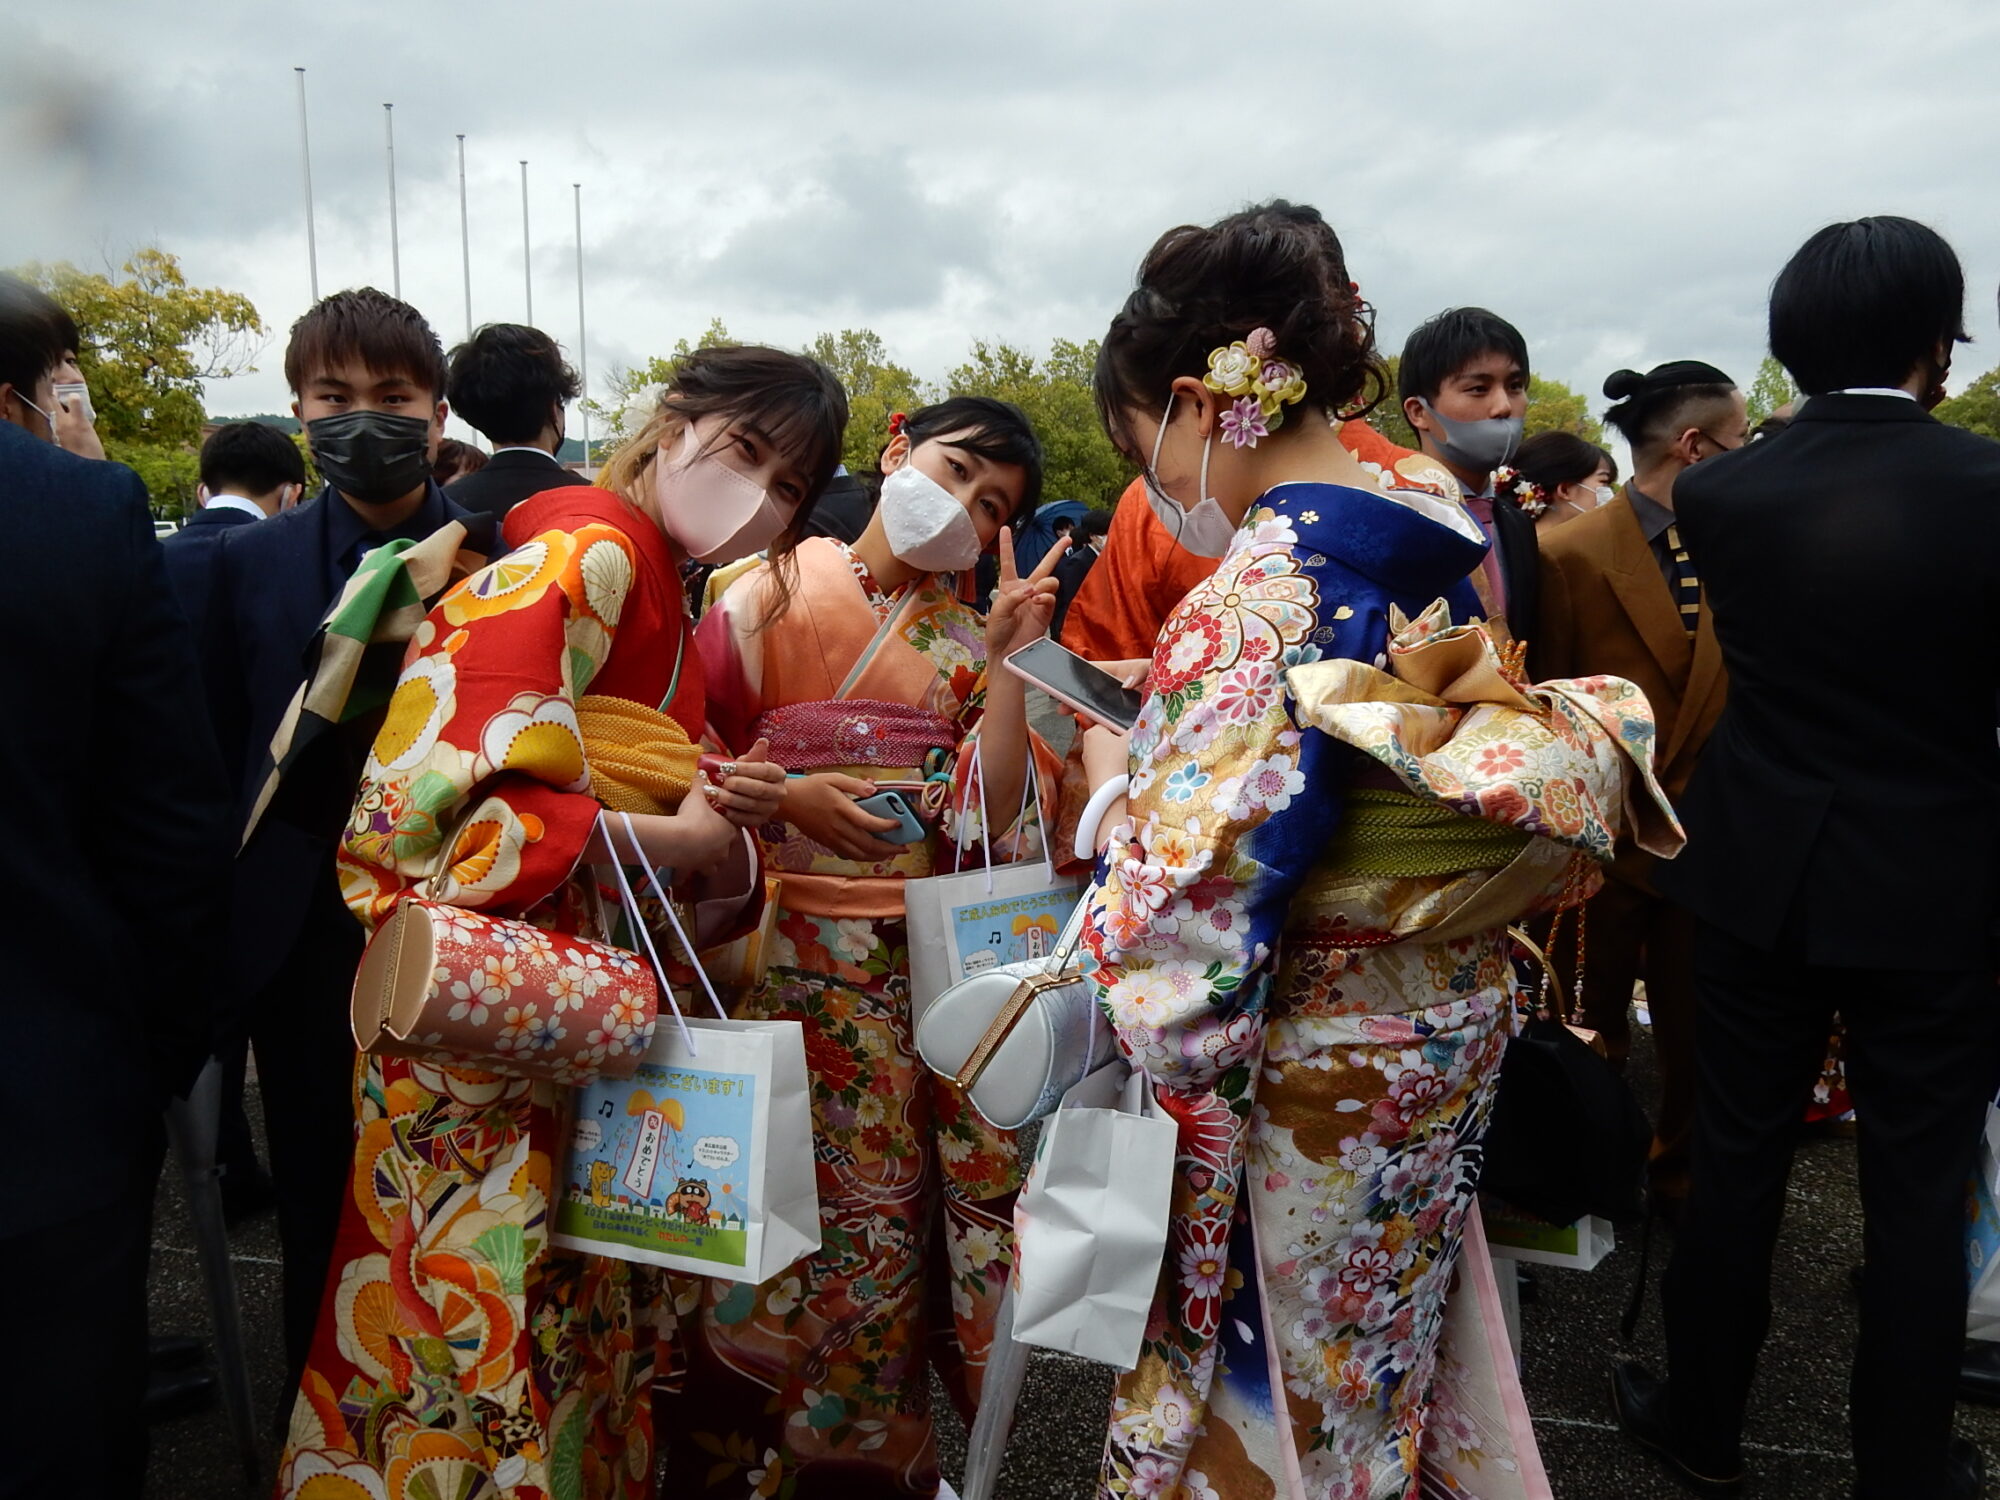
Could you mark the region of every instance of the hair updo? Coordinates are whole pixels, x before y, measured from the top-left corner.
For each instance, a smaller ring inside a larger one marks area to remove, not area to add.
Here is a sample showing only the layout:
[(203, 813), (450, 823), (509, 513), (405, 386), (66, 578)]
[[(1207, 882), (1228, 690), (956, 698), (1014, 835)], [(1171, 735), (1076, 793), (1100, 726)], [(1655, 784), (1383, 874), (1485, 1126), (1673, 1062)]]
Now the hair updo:
[(1387, 392), (1387, 375), (1374, 345), (1373, 312), (1351, 283), (1339, 237), (1315, 208), (1277, 200), (1227, 216), (1209, 227), (1185, 225), (1163, 234), (1142, 262), (1136, 287), (1110, 325), (1099, 351), (1093, 386), (1101, 421), (1120, 449), (1133, 450), (1123, 417), (1128, 409), (1162, 412), (1174, 378), (1205, 375), (1211, 351), (1247, 337), (1258, 327), (1272, 330), (1277, 356), (1299, 367), (1307, 386), (1306, 404), (1327, 414), (1358, 414), (1372, 408)]
[(1635, 455), (1650, 455), (1690, 425), (1717, 419), (1720, 411), (1726, 409), (1737, 387), (1727, 374), (1702, 361), (1682, 360), (1660, 365), (1643, 375), (1631, 369), (1619, 369), (1606, 378), (1602, 388), (1604, 395), (1616, 403), (1604, 413), (1604, 420), (1625, 437)]

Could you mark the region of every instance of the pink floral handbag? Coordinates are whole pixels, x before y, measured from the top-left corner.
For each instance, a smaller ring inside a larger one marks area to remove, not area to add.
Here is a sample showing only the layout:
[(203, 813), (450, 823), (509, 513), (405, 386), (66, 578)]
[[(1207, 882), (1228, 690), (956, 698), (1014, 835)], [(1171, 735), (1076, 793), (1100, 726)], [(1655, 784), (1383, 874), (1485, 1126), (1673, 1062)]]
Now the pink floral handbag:
[[(369, 1053), (473, 1066), (491, 1072), (570, 1085), (633, 1076), (651, 1044), (663, 984), (654, 969), (635, 955), (604, 943), (414, 896), (401, 902), (374, 933), (364, 953), (352, 994), (351, 1023), (357, 1046)], [(622, 901), (635, 934), (645, 931), (622, 866), (614, 863)], [(609, 820), (600, 820), (609, 846)]]

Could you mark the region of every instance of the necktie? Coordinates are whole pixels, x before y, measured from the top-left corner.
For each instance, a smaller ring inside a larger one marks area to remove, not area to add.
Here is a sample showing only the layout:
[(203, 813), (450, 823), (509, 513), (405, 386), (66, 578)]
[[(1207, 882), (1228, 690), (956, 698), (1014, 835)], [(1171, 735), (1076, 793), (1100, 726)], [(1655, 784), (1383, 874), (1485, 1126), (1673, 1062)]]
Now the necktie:
[(1693, 639), (1697, 632), (1701, 595), (1699, 580), (1675, 524), (1670, 524), (1665, 535), (1672, 555), (1674, 600), (1680, 612), (1688, 638)]
[(1465, 498), (1464, 506), (1481, 527), (1489, 542), (1489, 549), (1472, 581), (1490, 614), (1503, 614), (1506, 607), (1504, 581), (1498, 554), (1497, 526), (1495, 519), (1495, 504), (1492, 496)]

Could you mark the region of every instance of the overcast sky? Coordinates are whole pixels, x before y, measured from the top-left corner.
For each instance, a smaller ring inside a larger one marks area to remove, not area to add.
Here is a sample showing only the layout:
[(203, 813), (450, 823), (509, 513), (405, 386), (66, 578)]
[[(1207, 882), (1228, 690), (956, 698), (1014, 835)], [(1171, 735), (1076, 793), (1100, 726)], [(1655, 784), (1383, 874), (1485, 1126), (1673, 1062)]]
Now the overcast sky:
[(571, 185), (582, 181), (592, 383), (721, 317), (738, 337), (797, 345), (818, 331), (867, 325), (921, 376), (941, 377), (977, 336), (1029, 345), (1100, 335), (1158, 232), (1277, 194), (1317, 204), (1340, 232), (1390, 351), (1417, 321), (1450, 304), (1485, 303), (1522, 327), (1539, 370), (1592, 393), (1612, 368), (1694, 356), (1750, 381), (1762, 352), (1763, 302), (1773, 274), (1805, 235), (1832, 219), (1901, 212), (1939, 227), (1966, 261), (1970, 331), (1954, 385), (2000, 360), (1994, 293), (2000, 277), (2000, 5), (1988, 0), (1609, 3), (1605, 0), (1200, 6), (1166, 0), (683, 3), (679, 0), (273, 5), (267, 0), (72, 0), (14, 9), (0, 61), (0, 265), (62, 257), (99, 268), (150, 242), (178, 254), (191, 281), (247, 292), (273, 332), (256, 373), (210, 386), (211, 413), (283, 410), (282, 333), (309, 302), (294, 65), (307, 66), (321, 291), (391, 280), (382, 103), (395, 107), (403, 289), (450, 345), (465, 333), (454, 134), (467, 135), (474, 320), (524, 318), (519, 159), (529, 159), (535, 321), (575, 352), (577, 312)]

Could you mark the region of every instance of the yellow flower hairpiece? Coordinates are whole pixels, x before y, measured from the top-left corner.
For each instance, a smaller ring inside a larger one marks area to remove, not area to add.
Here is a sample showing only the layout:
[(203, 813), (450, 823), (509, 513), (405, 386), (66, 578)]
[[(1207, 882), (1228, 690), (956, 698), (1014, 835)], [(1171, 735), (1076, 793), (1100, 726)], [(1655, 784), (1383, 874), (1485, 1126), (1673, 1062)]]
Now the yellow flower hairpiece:
[(1220, 419), (1224, 439), (1239, 448), (1256, 446), (1258, 440), (1281, 428), (1285, 420), (1284, 407), (1302, 401), (1308, 389), (1300, 368), (1277, 356), (1273, 331), (1261, 326), (1247, 337), (1211, 351), (1204, 383), (1210, 389), (1236, 399)]

